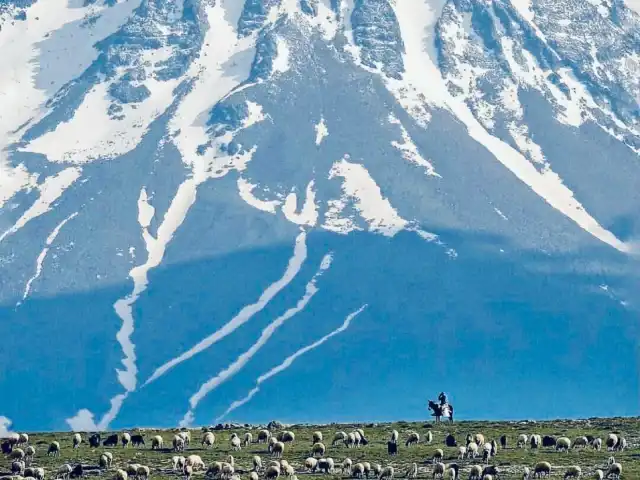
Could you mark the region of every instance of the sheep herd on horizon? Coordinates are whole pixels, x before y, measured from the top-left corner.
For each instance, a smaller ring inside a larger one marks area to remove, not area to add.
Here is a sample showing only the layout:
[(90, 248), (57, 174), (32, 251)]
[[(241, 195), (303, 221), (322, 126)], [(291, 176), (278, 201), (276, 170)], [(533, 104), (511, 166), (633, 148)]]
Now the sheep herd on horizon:
[[(200, 455), (187, 453), (192, 444), (192, 431), (182, 429), (173, 435), (170, 448), (165, 448), (165, 440), (160, 434), (150, 438), (149, 449), (173, 453), (170, 459), (171, 473), (185, 480), (192, 480), (193, 476), (202, 474), (208, 480), (277, 480), (280, 476), (287, 480), (297, 480), (297, 474), (340, 474), (354, 479), (375, 478), (379, 480), (393, 480), (395, 476), (415, 480), (419, 475), (418, 463), (412, 463), (402, 470), (397, 467), (364, 461), (353, 462), (348, 456), (341, 463), (328, 456), (322, 431), (316, 431), (311, 434), (309, 455), (297, 469), (283, 458), (289, 444), (296, 442), (295, 432), (285, 429), (274, 435), (269, 429), (261, 429), (257, 433), (247, 432), (241, 436), (233, 432), (228, 439), (230, 450), (236, 452), (253, 444), (265, 444), (272, 459), (265, 464), (259, 455), (253, 455), (251, 468), (240, 468), (232, 455), (206, 465)], [(468, 464), (468, 480), (496, 480), (505, 477), (506, 471), (489, 463), (501, 449), (508, 449), (508, 437), (504, 435), (490, 441), (481, 433), (467, 434), (464, 445), (460, 445), (453, 434), (444, 436), (444, 446), (457, 448), (457, 460), (474, 462), (482, 457), (482, 464)], [(588, 448), (599, 451), (604, 447), (610, 452), (621, 452), (627, 448), (627, 439), (611, 432), (606, 439), (581, 436), (572, 441), (567, 437), (559, 437), (521, 434), (517, 436), (515, 448), (537, 450), (545, 447), (568, 453), (571, 449)], [(149, 480), (152, 470), (149, 466), (138, 463), (123, 464), (114, 469), (114, 454), (107, 449), (98, 456), (97, 466), (65, 463), (55, 471), (55, 479), (66, 480), (84, 477), (89, 474), (111, 472), (112, 480)], [(27, 434), (10, 434), (1, 442), (2, 452), (10, 463), (10, 475), (4, 476), (13, 480), (45, 480), (45, 468), (32, 466), (37, 453)], [(611, 455), (606, 464), (587, 473), (578, 465), (563, 467), (561, 474), (563, 479), (582, 479), (586, 478), (620, 480), (623, 466)], [(87, 440), (91, 448), (109, 447), (138, 448), (147, 446), (144, 435), (125, 432), (109, 434), (104, 440), (99, 433), (90, 434)], [(442, 448), (435, 448), (426, 463), (430, 466), (429, 478), (440, 479), (463, 480), (463, 467), (454, 462), (445, 464), (445, 453)], [(340, 431), (334, 434), (330, 444), (331, 448), (343, 446), (349, 449), (365, 448), (370, 442), (362, 428), (357, 428), (350, 432)], [(520, 467), (517, 478), (524, 480), (549, 477), (556, 471), (548, 461), (539, 461), (533, 465)], [(399, 432), (395, 429), (388, 433), (387, 452), (390, 459), (396, 457), (401, 440)], [(216, 444), (216, 434), (204, 427), (200, 444), (201, 449), (212, 449)], [(421, 443), (421, 434), (412, 430), (403, 437), (404, 448), (411, 448)], [(61, 449), (59, 441), (52, 441), (45, 452), (47, 456), (59, 457)], [(74, 433), (70, 439), (74, 452), (85, 440), (81, 433)], [(432, 445), (434, 437), (429, 430), (423, 437), (422, 444)], [(244, 479), (239, 474), (247, 474)]]

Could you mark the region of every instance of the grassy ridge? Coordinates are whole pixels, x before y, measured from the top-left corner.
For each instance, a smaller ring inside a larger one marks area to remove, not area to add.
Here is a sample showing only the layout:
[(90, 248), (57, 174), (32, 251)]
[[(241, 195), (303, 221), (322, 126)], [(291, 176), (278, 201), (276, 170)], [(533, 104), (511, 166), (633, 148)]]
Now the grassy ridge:
[[(433, 424), (400, 422), (387, 424), (305, 426), (299, 425), (286, 427), (297, 435), (295, 443), (286, 445), (284, 456), (295, 468), (297, 476), (306, 475), (302, 462), (310, 455), (312, 431), (321, 430), (328, 453), (324, 456), (333, 458), (338, 467), (347, 456), (355, 462), (362, 461), (394, 466), (397, 477), (403, 477), (410, 464), (416, 462), (419, 467), (418, 478), (432, 478), (432, 468), (429, 460), (437, 447), (445, 451), (445, 462), (456, 462), (464, 473), (459, 477), (466, 480), (470, 466), (481, 463), (481, 458), (474, 460), (457, 460), (458, 449), (444, 446), (444, 438), (449, 432), (455, 435), (459, 445), (464, 445), (467, 433), (482, 433), (488, 442), (504, 434), (508, 435), (509, 447), (500, 451), (490, 463), (499, 466), (505, 479), (521, 479), (524, 465), (530, 467), (539, 461), (549, 461), (553, 467), (553, 478), (563, 478), (567, 466), (578, 465), (583, 469), (584, 478), (592, 478), (595, 468), (607, 469), (605, 463), (612, 454), (623, 467), (622, 479), (640, 480), (640, 418), (618, 418), (575, 421), (522, 422), (464, 422)], [(175, 431), (144, 429), (146, 446), (141, 448), (89, 448), (87, 435), (83, 433), (83, 442), (80, 448), (73, 451), (71, 433), (30, 433), (30, 444), (36, 447), (36, 453), (33, 465), (45, 468), (47, 479), (55, 479), (58, 467), (65, 463), (91, 465), (97, 465), (101, 451), (108, 450), (113, 453), (114, 463), (112, 470), (99, 472), (101, 478), (113, 478), (113, 470), (134, 462), (150, 466), (152, 479), (178, 478), (177, 474), (171, 472), (171, 456), (176, 455), (167, 448), (159, 451), (151, 450), (151, 437), (160, 434), (169, 448)], [(591, 435), (605, 439), (610, 432), (618, 433), (627, 439), (629, 446), (624, 452), (607, 452), (605, 446), (599, 453), (590, 448), (573, 450), (568, 453), (558, 453), (552, 447), (536, 450), (515, 448), (518, 435), (522, 433), (561, 436), (568, 436), (572, 441), (578, 436)], [(253, 455), (261, 455), (264, 465), (270, 456), (265, 445), (255, 443), (237, 452), (231, 450), (229, 438), (233, 431), (241, 436), (251, 430), (256, 442), (258, 427), (215, 431), (216, 441), (213, 449), (204, 449), (200, 445), (202, 430), (192, 429), (192, 442), (183, 455), (199, 454), (207, 465), (216, 460), (223, 460), (231, 453), (236, 461), (236, 469), (249, 471)], [(343, 430), (347, 432), (360, 427), (364, 430), (370, 445), (351, 450), (342, 445), (331, 447), (331, 441), (336, 431)], [(400, 432), (399, 453), (394, 457), (387, 456), (386, 443), (393, 428)], [(47, 446), (53, 439), (61, 443), (61, 457), (46, 457)], [(417, 431), (421, 437), (420, 444), (406, 448), (404, 442), (409, 431)], [(9, 475), (11, 461), (3, 455), (0, 459), (0, 475)], [(337, 479), (345, 477), (338, 470), (332, 475), (313, 474), (318, 477)], [(424, 444), (424, 435), (429, 429), (433, 434), (433, 441), (430, 445)], [(243, 480), (248, 478), (247, 473), (240, 473)]]

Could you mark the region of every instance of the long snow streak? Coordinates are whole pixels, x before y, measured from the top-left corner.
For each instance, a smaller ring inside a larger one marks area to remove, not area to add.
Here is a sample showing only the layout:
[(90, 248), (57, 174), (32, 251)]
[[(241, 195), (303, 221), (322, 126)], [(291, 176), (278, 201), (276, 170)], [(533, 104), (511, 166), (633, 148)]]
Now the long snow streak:
[(262, 294), (257, 302), (246, 306), (232, 319), (221, 328), (198, 343), (177, 357), (167, 362), (153, 372), (150, 378), (145, 382), (143, 386), (150, 384), (162, 376), (174, 367), (198, 354), (221, 340), (251, 319), (251, 317), (263, 309), (268, 303), (272, 299), (295, 278), (307, 256), (306, 238), (306, 234), (303, 230), (296, 238), (293, 255), (290, 259), (284, 274), (281, 278), (269, 286)]
[(306, 286), (305, 293), (299, 300), (295, 306), (289, 309), (282, 315), (277, 318), (265, 328), (257, 341), (245, 352), (238, 357), (233, 363), (203, 384), (195, 394), (189, 399), (190, 409), (185, 415), (180, 426), (187, 426), (194, 420), (194, 410), (202, 399), (224, 382), (238, 373), (267, 342), (279, 327), (306, 307), (309, 302), (318, 291), (316, 284), (319, 277), (330, 267), (332, 260), (331, 254), (327, 254), (323, 258), (319, 269)]
[(44, 261), (52, 244), (55, 240), (63, 226), (70, 220), (76, 216), (79, 212), (75, 212), (67, 217), (57, 225), (47, 238), (45, 242), (45, 246), (39, 255), (36, 261), (36, 273), (27, 281), (23, 295), (22, 300), (18, 302), (16, 306), (18, 306), (24, 302), (30, 293), (33, 282), (41, 276)]
[(318, 347), (334, 336), (346, 330), (354, 318), (360, 314), (368, 305), (366, 304), (357, 310), (348, 315), (342, 325), (328, 334), (316, 341), (300, 349), (288, 357), (280, 364), (259, 377), (254, 388), (248, 392), (246, 396), (241, 399), (235, 401), (228, 407), (226, 411), (215, 420), (217, 422), (228, 416), (233, 411), (250, 401), (259, 391), (259, 386), (264, 382), (276, 375), (282, 372), (291, 366), (296, 359), (308, 352)]
[[(564, 185), (561, 178), (551, 170), (540, 172), (519, 152), (488, 132), (478, 121), (463, 100), (454, 98), (449, 92), (439, 70), (426, 50), (428, 34), (426, 26), (434, 24), (434, 14), (428, 0), (417, 0), (410, 2), (397, 2), (394, 7), (400, 26), (406, 51), (403, 58), (406, 69), (403, 82), (389, 80), (388, 84), (396, 95), (407, 83), (430, 103), (436, 106), (448, 109), (466, 126), (470, 136), (486, 148), (506, 167), (554, 208), (561, 212), (590, 234), (620, 251), (627, 252), (629, 248), (612, 233), (601, 226), (574, 197), (572, 191)], [(399, 101), (411, 112), (412, 108), (405, 97)]]

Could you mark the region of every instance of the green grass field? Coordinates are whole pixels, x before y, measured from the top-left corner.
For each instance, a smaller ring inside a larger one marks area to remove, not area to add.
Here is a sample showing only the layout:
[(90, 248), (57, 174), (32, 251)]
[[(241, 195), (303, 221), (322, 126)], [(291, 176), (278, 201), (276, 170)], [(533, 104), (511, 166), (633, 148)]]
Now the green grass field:
[[(283, 457), (293, 465), (298, 477), (310, 475), (304, 469), (303, 462), (310, 455), (312, 431), (322, 431), (327, 449), (326, 456), (334, 459), (336, 466), (340, 466), (345, 458), (351, 458), (353, 462), (364, 461), (394, 466), (396, 478), (402, 478), (410, 465), (415, 461), (419, 468), (418, 478), (432, 478), (433, 469), (430, 460), (435, 449), (442, 448), (445, 453), (445, 463), (456, 462), (461, 468), (461, 479), (467, 479), (470, 465), (482, 463), (481, 456), (475, 460), (457, 460), (458, 450), (444, 446), (444, 438), (449, 432), (455, 435), (459, 445), (464, 445), (467, 433), (482, 433), (487, 441), (508, 435), (508, 449), (501, 449), (489, 463), (500, 467), (502, 479), (521, 479), (524, 465), (531, 467), (538, 461), (549, 461), (553, 467), (552, 478), (564, 478), (566, 466), (579, 465), (582, 469), (584, 478), (594, 478), (595, 468), (601, 468), (606, 472), (605, 462), (612, 454), (623, 467), (622, 479), (640, 480), (640, 418), (617, 418), (574, 421), (517, 422), (463, 422), (434, 424), (400, 422), (388, 424), (364, 424), (312, 426), (291, 426), (286, 428), (296, 433), (295, 443), (286, 445)], [(32, 466), (44, 467), (47, 479), (55, 479), (58, 468), (64, 463), (90, 465), (97, 465), (101, 451), (110, 450), (114, 457), (112, 469), (105, 471), (92, 471), (87, 475), (113, 478), (115, 469), (123, 467), (132, 462), (150, 466), (152, 479), (178, 478), (183, 475), (171, 472), (171, 457), (176, 454), (169, 449), (175, 431), (144, 429), (146, 446), (141, 448), (89, 448), (88, 435), (83, 433), (83, 443), (79, 449), (72, 449), (72, 433), (30, 433), (29, 443), (37, 449)], [(233, 455), (242, 480), (247, 480), (253, 455), (260, 455), (265, 466), (270, 458), (265, 444), (253, 444), (232, 453), (229, 438), (233, 431), (242, 437), (245, 432), (251, 431), (256, 442), (258, 427), (215, 431), (216, 441), (213, 448), (204, 450), (201, 446), (202, 429), (192, 429), (192, 443), (182, 455), (199, 454), (207, 465), (216, 460), (223, 461), (229, 453)], [(557, 452), (552, 448), (541, 448), (537, 450), (515, 448), (517, 438), (520, 433), (562, 436), (567, 436), (573, 441), (576, 437), (588, 434), (605, 439), (612, 431), (627, 438), (628, 448), (622, 452), (595, 451), (590, 448), (572, 450), (568, 453)], [(332, 447), (331, 442), (336, 431), (349, 432), (356, 428), (363, 428), (370, 443), (357, 449), (349, 449), (343, 445)], [(400, 432), (398, 456), (389, 457), (386, 444), (393, 428)], [(405, 440), (409, 431), (417, 431), (421, 437), (419, 445), (405, 448)], [(61, 443), (60, 457), (47, 457), (46, 450), (53, 439)], [(165, 450), (151, 450), (151, 437), (161, 434), (165, 442)], [(0, 476), (10, 475), (11, 460), (3, 455), (0, 465)], [(312, 474), (315, 477), (346, 478), (337, 467), (333, 475)], [(432, 444), (424, 444), (424, 435), (429, 429), (433, 434)], [(201, 471), (195, 478), (204, 476)]]

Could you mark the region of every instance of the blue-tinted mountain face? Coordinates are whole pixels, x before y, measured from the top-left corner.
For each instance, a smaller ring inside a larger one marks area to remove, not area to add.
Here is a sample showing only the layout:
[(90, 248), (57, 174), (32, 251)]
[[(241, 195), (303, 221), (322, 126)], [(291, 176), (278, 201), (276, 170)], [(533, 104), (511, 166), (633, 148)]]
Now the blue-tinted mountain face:
[(101, 429), (131, 425), (196, 425), (231, 419), (251, 422), (413, 419), (427, 416), (425, 400), (447, 390), (460, 418), (531, 418), (638, 414), (638, 386), (640, 187), (640, 15), (620, 0), (6, 0), (0, 3), (0, 333), (4, 361), (0, 367), (1, 413), (18, 429)]

